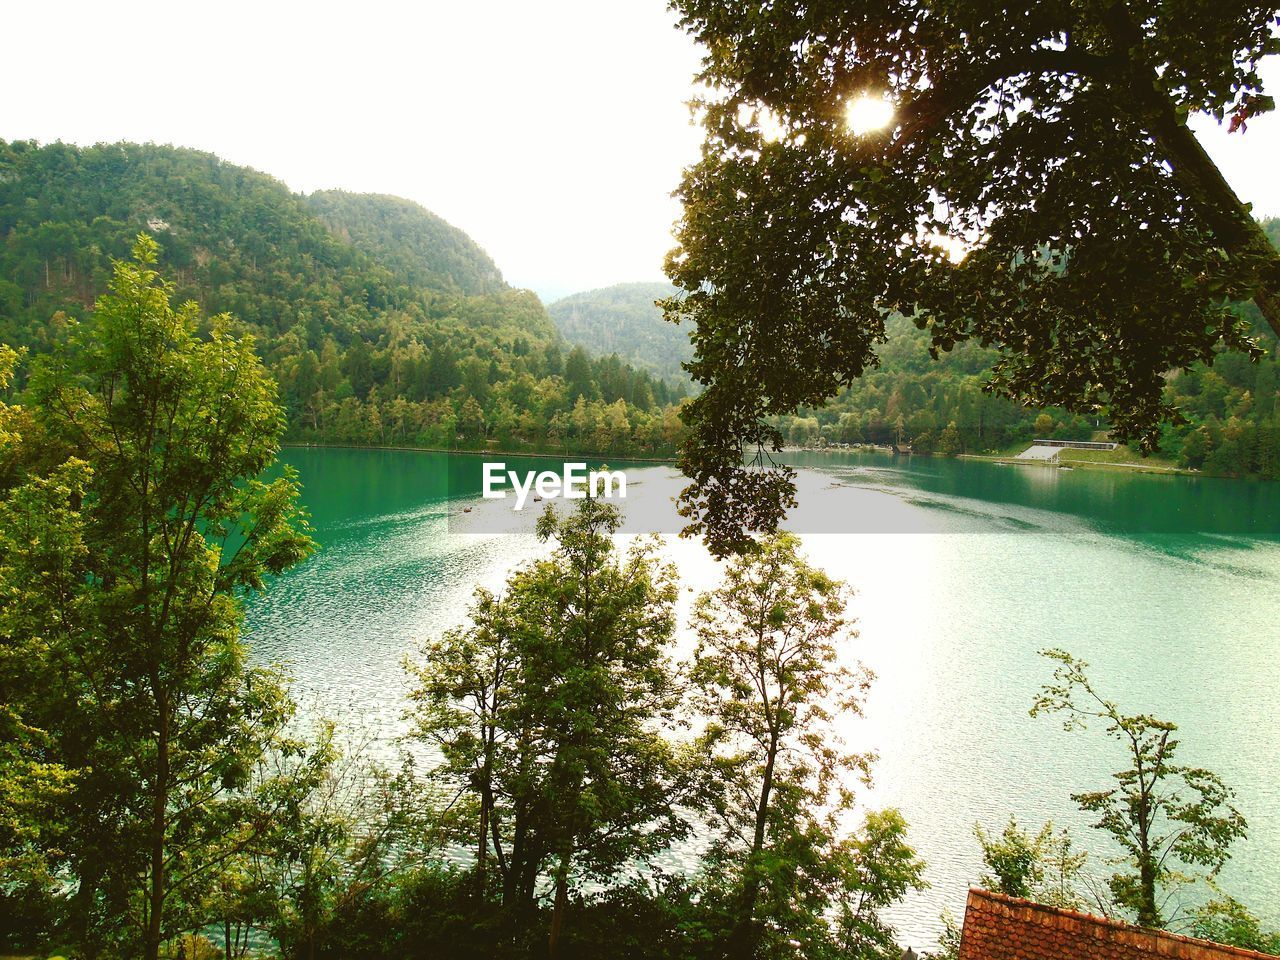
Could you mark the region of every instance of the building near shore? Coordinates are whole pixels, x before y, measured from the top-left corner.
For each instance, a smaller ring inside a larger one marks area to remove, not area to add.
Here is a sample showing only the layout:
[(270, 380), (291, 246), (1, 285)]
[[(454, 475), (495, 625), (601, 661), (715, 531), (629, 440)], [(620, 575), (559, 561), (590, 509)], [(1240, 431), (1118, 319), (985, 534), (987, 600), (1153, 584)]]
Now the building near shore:
[(959, 960), (1152, 960), (1265, 960), (1267, 954), (1136, 926), (1072, 910), (1053, 907), (976, 888), (969, 891), (959, 951)]

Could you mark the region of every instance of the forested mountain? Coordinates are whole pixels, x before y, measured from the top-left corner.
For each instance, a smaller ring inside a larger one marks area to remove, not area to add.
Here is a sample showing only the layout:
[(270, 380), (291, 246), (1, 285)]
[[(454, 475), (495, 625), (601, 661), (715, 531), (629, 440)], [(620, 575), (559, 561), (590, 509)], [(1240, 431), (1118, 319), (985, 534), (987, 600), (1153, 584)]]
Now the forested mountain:
[(306, 197), (306, 206), (337, 236), (372, 254), (377, 260), (414, 285), (466, 295), (496, 294), (506, 288), (500, 271), (487, 254), (467, 234), (411, 201), (388, 195), (351, 193), (339, 190), (315, 191)]
[(255, 334), (258, 350), (281, 385), (293, 439), (447, 447), (524, 446), (591, 452), (671, 453), (679, 426), (668, 385), (611, 357), (595, 358), (565, 343), (534, 293), (508, 288), (490, 258), (466, 235), (408, 200), (327, 192), (304, 198), (269, 176), (198, 151), (151, 145), (117, 144), (88, 147), (0, 142), (0, 341), (44, 353), (64, 334), (67, 319), (86, 317), (109, 276), (111, 258), (125, 258), (138, 232), (149, 232), (161, 243), (160, 271), (175, 283), (177, 299), (195, 299), (208, 316), (231, 312), (240, 330)]
[[(806, 410), (780, 421), (785, 437), (794, 444), (908, 441), (919, 451), (998, 453), (1037, 437), (1064, 439), (1104, 438), (1108, 424), (1059, 409), (1033, 410), (982, 391), (997, 353), (973, 343), (964, 343), (935, 360), (928, 354), (929, 336), (902, 317), (892, 317), (887, 326), (890, 340), (879, 348), (880, 363), (820, 410)], [(1211, 368), (1200, 363), (1187, 372), (1168, 377), (1165, 396), (1182, 410), (1186, 423), (1166, 425), (1159, 452), (1179, 464), (1219, 474), (1280, 479), (1280, 411), (1276, 405), (1280, 371), (1276, 338), (1260, 321), (1254, 331), (1268, 355), (1255, 364), (1238, 352), (1222, 353)], [(1267, 225), (1274, 238), (1280, 233), (1280, 221), (1272, 221)], [(1254, 315), (1252, 306), (1240, 308)]]
[(663, 283), (626, 283), (572, 295), (552, 303), (547, 309), (560, 331), (569, 341), (601, 354), (617, 353), (622, 360), (656, 375), (675, 381), (687, 381), (688, 377), (679, 365), (692, 357), (689, 330), (665, 321), (655, 301), (672, 296), (676, 291), (673, 286)]
[[(255, 337), (288, 405), (292, 439), (452, 447), (522, 447), (608, 453), (671, 453), (681, 429), (674, 406), (685, 390), (661, 379), (683, 377), (678, 364), (690, 355), (686, 331), (665, 322), (654, 302), (673, 289), (663, 284), (626, 284), (570, 296), (544, 309), (533, 293), (507, 288), (491, 259), (465, 234), (407, 200), (334, 191), (299, 197), (270, 176), (191, 150), (128, 143), (90, 147), (0, 143), (0, 341), (44, 353), (65, 333), (67, 319), (87, 317), (109, 274), (111, 258), (125, 258), (138, 231), (151, 232), (162, 245), (161, 269), (176, 284), (177, 297), (197, 300), (209, 315), (226, 312)], [(1085, 439), (1106, 430), (1106, 424), (1058, 410), (1029, 410), (982, 392), (995, 353), (970, 342), (933, 361), (925, 334), (898, 317), (879, 351), (880, 363), (823, 409), (783, 419), (787, 440), (797, 443), (909, 440), (922, 450), (985, 452), (1004, 449), (1038, 435)], [(1167, 427), (1161, 452), (1184, 465), (1224, 474), (1280, 477), (1280, 417), (1276, 402), (1280, 372), (1274, 336), (1257, 327), (1270, 356), (1258, 365), (1235, 353), (1168, 380), (1166, 395), (1183, 409), (1188, 423)], [(1280, 220), (1264, 226), (1280, 242)]]

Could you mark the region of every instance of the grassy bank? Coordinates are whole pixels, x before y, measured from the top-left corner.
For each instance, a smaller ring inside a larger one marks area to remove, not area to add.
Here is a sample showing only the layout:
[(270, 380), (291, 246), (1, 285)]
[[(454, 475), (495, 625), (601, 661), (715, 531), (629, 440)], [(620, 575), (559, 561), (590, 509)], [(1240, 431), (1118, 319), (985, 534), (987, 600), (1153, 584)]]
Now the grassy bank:
[[(1158, 456), (1145, 457), (1123, 445), (1111, 450), (1096, 450), (1065, 448), (1057, 460), (1050, 461), (1019, 459), (1017, 455), (1027, 449), (1029, 442), (1022, 442), (995, 452), (980, 454), (959, 454), (958, 459), (971, 460), (1055, 469), (1061, 466), (1086, 469), (1106, 469), (1168, 474), (1201, 475), (1199, 471), (1179, 467), (1170, 459)], [(826, 448), (788, 448), (784, 452), (826, 453), (839, 454), (855, 451)], [(874, 452), (893, 455), (888, 448), (863, 445), (857, 452)], [(910, 456), (941, 457), (938, 453), (914, 453)]]
[(1164, 472), (1192, 473), (1196, 472), (1178, 466), (1173, 460), (1157, 455), (1145, 457), (1126, 446), (1122, 445), (1110, 450), (1093, 450), (1065, 448), (1057, 462), (1075, 465), (1106, 465)]
[(1177, 466), (1172, 460), (1159, 456), (1145, 457), (1123, 445), (1110, 450), (1064, 448), (1056, 461), (1020, 460), (1017, 455), (1029, 445), (1021, 444), (1005, 453), (990, 455), (966, 454), (960, 456), (966, 459), (1037, 466), (1052, 469), (1064, 466), (1076, 469), (1119, 470), (1146, 473), (1171, 474), (1195, 476), (1200, 472)]

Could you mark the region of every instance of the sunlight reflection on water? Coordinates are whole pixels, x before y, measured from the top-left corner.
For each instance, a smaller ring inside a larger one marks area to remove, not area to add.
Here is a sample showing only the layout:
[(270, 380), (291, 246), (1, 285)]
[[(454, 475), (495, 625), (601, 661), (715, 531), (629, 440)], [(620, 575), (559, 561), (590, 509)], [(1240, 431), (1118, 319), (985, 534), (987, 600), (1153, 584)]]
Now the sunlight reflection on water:
[[(968, 885), (981, 873), (973, 823), (999, 828), (1011, 812), (1033, 827), (1048, 819), (1072, 828), (1079, 845), (1106, 853), (1068, 798), (1070, 793), (1099, 786), (1122, 759), (1098, 733), (1064, 733), (1051, 719), (1029, 719), (1030, 700), (1050, 672), (1036, 651), (1058, 645), (1092, 662), (1097, 682), (1128, 711), (1150, 710), (1180, 723), (1185, 761), (1214, 769), (1236, 788), (1251, 834), (1223, 875), (1223, 886), (1275, 921), (1280, 919), (1280, 789), (1276, 787), (1277, 661), (1274, 655), (1280, 618), (1280, 545), (1240, 535), (1124, 535), (1099, 528), (1089, 517), (1047, 509), (1031, 493), (1019, 501), (981, 498), (981, 487), (950, 493), (928, 488), (926, 461), (920, 474), (836, 462), (802, 475), (801, 504), (790, 524), (800, 530), (830, 529), (829, 517), (850, 509), (869, 511), (895, 529), (939, 531), (907, 535), (810, 533), (803, 537), (809, 558), (856, 588), (849, 608), (860, 633), (848, 649), (877, 673), (864, 717), (847, 723), (850, 742), (880, 755), (866, 804), (902, 808), (933, 885), (892, 912), (904, 944), (931, 948), (944, 906), (960, 918)], [(401, 664), (423, 639), (458, 623), (476, 585), (498, 588), (512, 567), (540, 553), (532, 536), (457, 534), (458, 502), (420, 502), (381, 473), (411, 463), (382, 454), (342, 451), (341, 468), (353, 483), (377, 487), (384, 497), (373, 504), (337, 491), (332, 450), (287, 453), (300, 471), (323, 551), (251, 604), (248, 633), (258, 660), (287, 664), (301, 703), (338, 719), (359, 715), (391, 739), (401, 733), (408, 682)], [(698, 543), (665, 538), (662, 549), (680, 570), (682, 622), (695, 593), (716, 584), (719, 567)], [(668, 466), (646, 467), (630, 510), (668, 512), (680, 480)], [(691, 862), (690, 849), (673, 852), (674, 864)], [(690, 640), (682, 635), (677, 652), (687, 656)]]

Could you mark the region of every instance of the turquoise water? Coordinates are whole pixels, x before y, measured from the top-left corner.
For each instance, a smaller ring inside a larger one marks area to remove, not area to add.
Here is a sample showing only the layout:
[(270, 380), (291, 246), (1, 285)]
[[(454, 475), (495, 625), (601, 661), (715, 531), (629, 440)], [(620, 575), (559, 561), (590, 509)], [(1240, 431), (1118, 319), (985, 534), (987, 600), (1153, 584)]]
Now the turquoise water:
[[(1225, 888), (1277, 923), (1280, 913), (1280, 790), (1277, 784), (1280, 670), (1280, 485), (1050, 468), (853, 453), (845, 455), (799, 455), (801, 504), (788, 523), (803, 536), (810, 559), (854, 586), (850, 609), (860, 632), (847, 649), (878, 674), (864, 716), (847, 725), (851, 743), (877, 752), (876, 781), (865, 802), (902, 808), (933, 885), (893, 913), (903, 941), (918, 948), (932, 945), (944, 907), (960, 916), (967, 887), (981, 872), (974, 822), (997, 828), (1013, 813), (1030, 826), (1048, 819), (1072, 828), (1079, 844), (1105, 855), (1107, 848), (1074, 810), (1069, 794), (1100, 787), (1125, 758), (1100, 732), (1066, 733), (1049, 718), (1029, 719), (1030, 700), (1052, 671), (1036, 651), (1058, 645), (1091, 662), (1097, 684), (1128, 712), (1149, 711), (1180, 723), (1183, 761), (1212, 768), (1234, 786), (1251, 830), (1221, 879)], [(539, 551), (531, 537), (466, 532), (503, 502), (479, 500), (477, 458), (397, 451), (290, 449), (283, 458), (299, 470), (322, 551), (251, 605), (248, 633), (258, 659), (288, 664), (303, 707), (351, 722), (360, 719), (389, 739), (402, 730), (406, 681), (401, 662), (421, 640), (460, 621), (475, 585), (498, 586), (511, 568)], [(628, 510), (644, 529), (673, 530), (679, 525), (670, 502), (681, 481), (669, 465), (612, 465), (628, 468)], [(666, 537), (663, 549), (681, 570), (683, 606), (717, 580), (717, 565), (697, 543)]]

